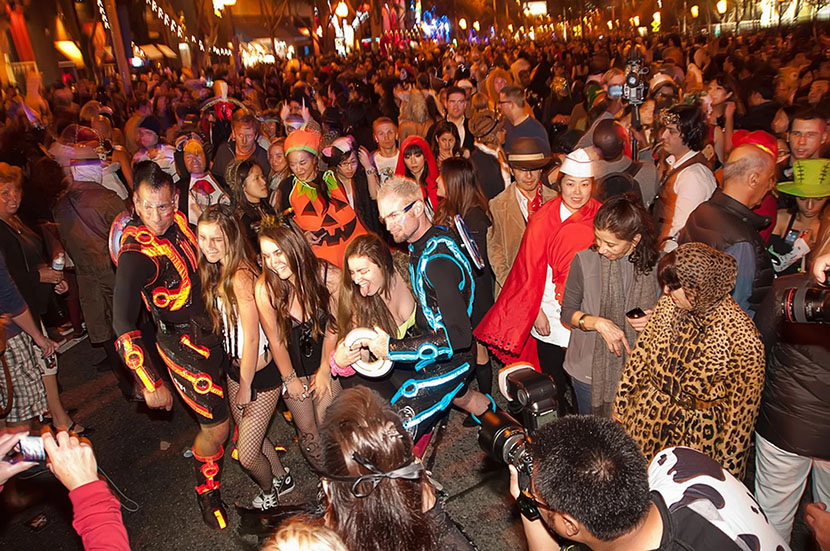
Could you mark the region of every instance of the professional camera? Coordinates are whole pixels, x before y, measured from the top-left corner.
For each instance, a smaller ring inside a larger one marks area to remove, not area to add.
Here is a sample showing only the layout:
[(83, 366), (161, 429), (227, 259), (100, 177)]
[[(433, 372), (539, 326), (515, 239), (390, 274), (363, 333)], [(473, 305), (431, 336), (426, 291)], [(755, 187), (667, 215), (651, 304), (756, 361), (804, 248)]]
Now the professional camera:
[(830, 324), (830, 286), (830, 269), (826, 269), (825, 274), (825, 286), (788, 288), (784, 291), (782, 306), (784, 318), (791, 323), (819, 323)]
[(639, 106), (644, 103), (646, 96), (646, 82), (640, 77), (648, 72), (647, 68), (642, 67), (642, 60), (638, 59), (630, 59), (627, 63), (627, 67), (623, 89), (623, 99), (633, 106)]
[(527, 448), (534, 432), (540, 427), (558, 417), (558, 408), (555, 383), (549, 376), (537, 372), (528, 364), (521, 363), (504, 367), (499, 374), (499, 387), (501, 392), (508, 401), (508, 409), (519, 414), (523, 421), (521, 423), (504, 410), (489, 411), (482, 416), (479, 434), (479, 443), (482, 449), (495, 460), (515, 467), (518, 473), (520, 493), (517, 503), (522, 514), (531, 521), (539, 518), (535, 501), (530, 492), (530, 479), (533, 467), (532, 458)]

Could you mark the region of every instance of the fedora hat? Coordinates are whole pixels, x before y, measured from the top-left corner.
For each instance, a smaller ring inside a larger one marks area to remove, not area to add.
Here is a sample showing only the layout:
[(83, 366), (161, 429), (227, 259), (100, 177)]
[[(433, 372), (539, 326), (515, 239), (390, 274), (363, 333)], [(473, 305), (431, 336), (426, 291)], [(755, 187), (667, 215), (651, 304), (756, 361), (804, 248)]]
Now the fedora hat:
[(508, 152), (507, 159), (508, 165), (514, 168), (529, 170), (536, 170), (545, 168), (551, 163), (552, 159), (550, 156), (545, 154), (536, 139), (528, 137), (519, 137), (513, 143)]
[(806, 159), (793, 162), (793, 181), (779, 183), (777, 187), (778, 191), (784, 193), (798, 197), (807, 198), (818, 198), (830, 196), (830, 159)]

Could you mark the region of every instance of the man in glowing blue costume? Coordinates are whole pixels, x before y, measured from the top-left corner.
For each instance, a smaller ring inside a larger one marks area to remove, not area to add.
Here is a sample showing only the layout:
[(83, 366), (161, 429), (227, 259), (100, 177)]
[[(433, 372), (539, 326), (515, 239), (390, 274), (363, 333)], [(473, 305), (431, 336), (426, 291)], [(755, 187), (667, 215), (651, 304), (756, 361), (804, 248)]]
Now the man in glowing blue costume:
[[(430, 430), (446, 413), (451, 403), (472, 413), (481, 414), (489, 407), (491, 401), (484, 395), (466, 387), (473, 374), (474, 344), (470, 320), (474, 291), (471, 261), (457, 241), (455, 235), (442, 226), (434, 226), (429, 219), (422, 190), (416, 182), (407, 178), (393, 177), (378, 191), (378, 203), (381, 219), (397, 243), (409, 242), (411, 281), (417, 304), (416, 323), (419, 335), (396, 340), (383, 333), (368, 345), (375, 357), (391, 359), (397, 365), (392, 379), (399, 388), (392, 400), (404, 421), (404, 427), (412, 434), (415, 441)], [(414, 365), (414, 370), (397, 368)]]

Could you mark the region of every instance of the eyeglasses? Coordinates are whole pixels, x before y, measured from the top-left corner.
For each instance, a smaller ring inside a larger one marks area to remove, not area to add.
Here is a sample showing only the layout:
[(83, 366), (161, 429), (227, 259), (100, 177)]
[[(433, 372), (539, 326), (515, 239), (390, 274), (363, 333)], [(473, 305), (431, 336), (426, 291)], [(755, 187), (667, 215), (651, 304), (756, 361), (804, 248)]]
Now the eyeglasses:
[(386, 217), (380, 217), (380, 221), (384, 224), (391, 223), (398, 223), (403, 216), (411, 210), (411, 208), (418, 202), (417, 200), (410, 203), (402, 209), (388, 214)]
[(168, 203), (164, 203), (157, 205), (153, 205), (149, 204), (146, 200), (142, 200), (141, 203), (142, 210), (148, 211), (152, 211), (154, 210), (160, 214), (168, 214), (174, 210), (175, 204), (175, 200), (172, 200)]

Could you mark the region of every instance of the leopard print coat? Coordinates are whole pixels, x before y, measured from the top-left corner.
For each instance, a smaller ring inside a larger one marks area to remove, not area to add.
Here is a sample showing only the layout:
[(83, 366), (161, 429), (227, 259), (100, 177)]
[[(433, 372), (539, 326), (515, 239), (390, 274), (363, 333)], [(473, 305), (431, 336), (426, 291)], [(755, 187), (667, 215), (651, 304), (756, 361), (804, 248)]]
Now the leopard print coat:
[(615, 414), (650, 459), (661, 449), (671, 446), (687, 446), (705, 453), (717, 461), (738, 478), (744, 475), (750, 438), (758, 412), (764, 379), (764, 348), (759, 334), (752, 321), (729, 295), (734, 283), (737, 270), (734, 258), (699, 243), (689, 243), (676, 248), (675, 267), (682, 287), (693, 307), (691, 311), (678, 307), (668, 295), (661, 297), (648, 324), (639, 337), (624, 370), (614, 404)]

